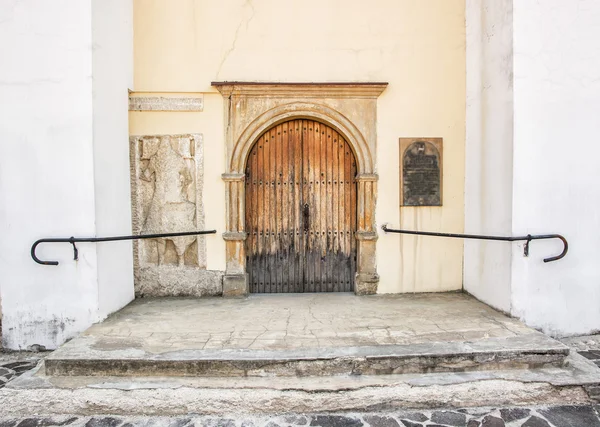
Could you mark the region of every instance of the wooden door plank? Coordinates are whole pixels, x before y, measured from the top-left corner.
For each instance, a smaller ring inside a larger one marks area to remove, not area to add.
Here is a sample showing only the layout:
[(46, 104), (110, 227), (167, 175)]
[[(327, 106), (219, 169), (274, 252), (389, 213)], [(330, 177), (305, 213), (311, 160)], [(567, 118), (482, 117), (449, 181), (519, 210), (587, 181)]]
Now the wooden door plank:
[(283, 219), (282, 204), (280, 189), (282, 165), (281, 162), (281, 152), (282, 146), (281, 141), (282, 125), (280, 124), (276, 127), (275, 142), (275, 161), (273, 190), (275, 203), (274, 208), (275, 215), (274, 216), (275, 225), (274, 234), (274, 251), (273, 255), (275, 278), (275, 284), (276, 292), (279, 293), (283, 292), (282, 272), (281, 253), (283, 244), (282, 239), (282, 223)]
[[(338, 233), (340, 229), (339, 224), (339, 184), (339, 144), (337, 131), (336, 133), (335, 131), (332, 143), (332, 156), (331, 160), (332, 166), (332, 202), (331, 200), (332, 206), (331, 210), (332, 214), (332, 249), (334, 253), (339, 254), (340, 252), (340, 241)], [(334, 293), (339, 291), (339, 275), (340, 269), (339, 262), (339, 255), (334, 260), (332, 267), (334, 271), (332, 274), (333, 289)]]
[(295, 223), (294, 221), (295, 237), (294, 270), (294, 279), (296, 286), (296, 292), (304, 292), (304, 285), (305, 281), (304, 272), (304, 255), (306, 248), (306, 241), (302, 227), (302, 222), (301, 208), (303, 204), (303, 188), (304, 188), (302, 171), (304, 158), (303, 153), (302, 131), (301, 133), (302, 124), (302, 120), (295, 120), (293, 123), (294, 169), (295, 196), (294, 201)]
[(260, 279), (257, 267), (257, 257), (260, 252), (259, 227), (260, 215), (262, 199), (260, 196), (259, 187), (259, 179), (258, 172), (261, 168), (262, 162), (260, 159), (260, 151), (258, 147), (261, 143), (259, 137), (259, 141), (252, 147), (253, 155), (256, 160), (252, 162), (251, 170), (250, 173), (253, 181), (252, 194), (247, 196), (252, 199), (253, 210), (252, 214), (256, 216), (251, 219), (251, 227), (254, 232), (253, 235), (253, 246), (251, 249), (250, 260), (251, 266), (246, 268), (251, 271), (253, 276), (253, 292), (259, 292), (258, 285)]
[(323, 215), (322, 203), (324, 198), (323, 195), (322, 174), (323, 169), (322, 140), (320, 131), (316, 122), (311, 122), (314, 126), (314, 131), (312, 134), (314, 138), (315, 160), (315, 180), (313, 209), (314, 215), (311, 211), (311, 219), (314, 224), (314, 251), (313, 255), (314, 259), (315, 273), (314, 292), (322, 292), (323, 279), (322, 276), (322, 255), (323, 247), (322, 243)]
[[(303, 201), (305, 205), (308, 204), (308, 212), (314, 209), (314, 188), (313, 184), (314, 180), (314, 145), (312, 136), (308, 131), (308, 121), (304, 120), (302, 127), (303, 131), (302, 135), (303, 141), (304, 154), (306, 158), (306, 168), (302, 171), (306, 176), (307, 184), (305, 188)], [(313, 292), (314, 274), (314, 259), (312, 255), (314, 244), (314, 234), (312, 221), (312, 215), (308, 216), (309, 222), (309, 226), (304, 225), (307, 218), (303, 214), (303, 226), (305, 230), (307, 241), (305, 256), (306, 276), (305, 286), (306, 292)]]
[[(244, 220), (246, 225), (250, 224), (252, 220), (252, 205), (251, 207), (252, 199), (250, 196), (252, 191), (251, 186), (251, 180), (250, 173), (252, 169), (250, 164), (247, 164), (245, 170), (245, 195), (246, 199), (245, 208), (245, 216)], [(246, 252), (246, 266), (248, 277), (250, 289), (252, 293), (252, 272), (250, 268), (251, 264), (250, 257), (252, 253), (251, 250)], [(250, 234), (248, 234), (245, 244), (247, 248), (251, 247), (252, 240)], [(248, 162), (251, 163), (252, 159), (252, 149), (249, 154)], [(251, 225), (249, 228), (252, 229)]]
[(334, 276), (337, 272), (334, 265), (336, 254), (333, 243), (334, 242), (333, 227), (333, 211), (334, 207), (333, 190), (333, 162), (334, 144), (333, 142), (334, 130), (328, 127), (327, 130), (327, 148), (326, 165), (327, 169), (326, 176), (326, 221), (327, 225), (326, 236), (327, 251), (326, 258), (326, 273), (327, 292), (334, 292)]
[[(311, 148), (311, 186), (309, 208), (310, 215), (309, 215), (311, 247), (309, 252), (312, 271), (311, 286), (311, 292), (317, 292), (318, 286), (319, 261), (317, 256), (319, 248), (319, 241), (317, 233), (319, 232), (319, 188), (318, 184), (319, 176), (319, 152), (315, 134), (311, 131), (308, 132)], [(308, 130), (313, 122), (309, 121), (307, 124)]]
[[(344, 184), (345, 197), (344, 204), (344, 225), (346, 233), (346, 245), (347, 249), (351, 249), (352, 245), (352, 240), (354, 237), (351, 233), (352, 230), (351, 225), (351, 207), (352, 187), (351, 164), (351, 158), (348, 145), (346, 142), (344, 145), (344, 173), (345, 177)], [(348, 290), (349, 282), (353, 279), (350, 277), (351, 267), (350, 269), (351, 263), (349, 259), (346, 259), (346, 266), (344, 274), (344, 290)]]
[(252, 192), (250, 195), (252, 207), (251, 213), (252, 217), (250, 222), (252, 231), (251, 251), (253, 263), (252, 274), (253, 274), (254, 292), (258, 292), (259, 272), (256, 271), (257, 265), (253, 256), (259, 253), (259, 238), (258, 233), (261, 208), (258, 204), (262, 201), (259, 196), (258, 181), (259, 180), (258, 173), (260, 169), (258, 165), (259, 163), (259, 151), (256, 144), (255, 148), (253, 149), (251, 165), (252, 187)]
[(263, 188), (262, 186), (264, 203), (263, 220), (263, 239), (264, 247), (262, 252), (263, 264), (263, 273), (264, 277), (263, 286), (263, 292), (267, 293), (270, 292), (270, 266), (268, 258), (268, 254), (270, 250), (270, 219), (271, 215), (269, 210), (271, 206), (270, 193), (270, 179), (269, 175), (270, 171), (270, 150), (271, 146), (270, 141), (271, 131), (268, 131), (265, 136), (263, 146), (263, 161), (264, 167), (263, 174)]
[(248, 234), (247, 238), (246, 247), (250, 250), (247, 250), (247, 269), (250, 288), (250, 292), (256, 292), (255, 285), (256, 276), (255, 276), (253, 258), (256, 253), (256, 240), (255, 235), (257, 215), (256, 209), (255, 184), (256, 178), (254, 174), (256, 173), (256, 147), (253, 147), (249, 155), (246, 171), (246, 184), (245, 223)]
[[(344, 206), (344, 199), (345, 195), (344, 186), (345, 172), (344, 165), (345, 161), (344, 152), (344, 144), (342, 139), (338, 138), (337, 152), (338, 162), (338, 187), (337, 185), (338, 191), (337, 207), (338, 217), (337, 223), (338, 229), (338, 240), (339, 250), (341, 253), (345, 253), (346, 230), (344, 224), (345, 211)], [(337, 281), (338, 291), (343, 291), (344, 271), (343, 261), (338, 260), (338, 266)]]
[(280, 201), (282, 215), (280, 228), (278, 232), (280, 236), (279, 240), (280, 244), (280, 263), (279, 267), (281, 276), (282, 292), (290, 293), (289, 270), (289, 259), (288, 259), (291, 243), (288, 234), (290, 213), (289, 210), (289, 194), (287, 184), (289, 180), (289, 162), (288, 157), (289, 153), (288, 146), (287, 131), (288, 123), (282, 123), (280, 134), (280, 174), (278, 184), (278, 193)]
[(269, 141), (270, 145), (269, 152), (269, 161), (268, 178), (269, 182), (268, 187), (269, 197), (270, 203), (268, 212), (270, 212), (269, 219), (269, 258), (269, 292), (274, 293), (276, 289), (276, 264), (274, 263), (275, 243), (275, 238), (274, 234), (276, 227), (276, 206), (274, 186), (274, 182), (276, 171), (275, 157), (276, 147), (275, 137), (276, 135), (276, 128), (272, 128), (270, 132)]
[(321, 237), (320, 241), (321, 245), (320, 257), (321, 273), (321, 292), (329, 292), (329, 283), (328, 264), (329, 250), (327, 242), (328, 240), (328, 187), (327, 183), (328, 155), (328, 147), (330, 135), (328, 131), (330, 128), (324, 126), (320, 132), (321, 136), (321, 167), (320, 171), (321, 185), (320, 191), (321, 195), (320, 205)]
[(319, 213), (320, 229), (321, 235), (319, 240), (320, 244), (319, 259), (319, 264), (321, 269), (320, 274), (320, 292), (327, 292), (327, 272), (326, 268), (327, 254), (327, 173), (327, 152), (328, 136), (324, 124), (323, 127), (320, 131), (320, 142), (319, 146), (320, 150), (320, 168), (319, 172), (320, 184), (320, 206)]
[(254, 187), (254, 196), (256, 199), (254, 203), (256, 218), (253, 219), (253, 223), (255, 227), (255, 243), (256, 251), (254, 254), (253, 268), (255, 277), (255, 292), (261, 292), (260, 284), (263, 279), (261, 269), (261, 260), (260, 255), (263, 248), (262, 235), (261, 237), (262, 225), (262, 214), (264, 207), (264, 203), (262, 191), (262, 176), (261, 176), (263, 168), (263, 151), (262, 147), (264, 138), (261, 137), (255, 146), (256, 154), (256, 168), (253, 172), (255, 184)]
[[(355, 156), (352, 156), (351, 163), (351, 175), (352, 185), (350, 209), (351, 209), (351, 222), (350, 226), (352, 231), (351, 234), (351, 254), (350, 259), (351, 263), (350, 270), (351, 273), (350, 280), (347, 290), (350, 291), (354, 290), (354, 284), (356, 268), (357, 244), (356, 235), (355, 231), (357, 230), (357, 179), (356, 181), (357, 171)], [(351, 151), (351, 150), (348, 144), (348, 150)]]
[(284, 232), (284, 227), (285, 221), (288, 216), (284, 209), (283, 186), (283, 172), (284, 168), (283, 157), (283, 134), (284, 124), (279, 124), (276, 138), (277, 142), (277, 153), (276, 158), (277, 170), (275, 186), (277, 205), (277, 228), (276, 232), (277, 250), (277, 272), (278, 292), (289, 292), (286, 288), (287, 284), (285, 280), (284, 274), (285, 261), (284, 254), (287, 244)]

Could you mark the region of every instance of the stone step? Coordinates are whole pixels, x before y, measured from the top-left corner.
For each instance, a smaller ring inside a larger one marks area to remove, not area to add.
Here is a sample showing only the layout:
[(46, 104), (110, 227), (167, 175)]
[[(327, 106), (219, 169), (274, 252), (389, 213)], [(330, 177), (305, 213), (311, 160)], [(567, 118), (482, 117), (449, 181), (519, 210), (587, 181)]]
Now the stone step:
[(568, 347), (540, 333), (533, 332), (513, 337), (492, 338), (470, 342), (437, 342), (402, 345), (388, 345), (320, 348), (306, 348), (291, 350), (274, 350), (227, 349), (213, 350), (189, 349), (154, 353), (144, 350), (121, 338), (82, 336), (70, 342), (45, 359), (46, 374), (53, 376), (185, 376), (214, 377), (265, 377), (276, 376), (289, 377), (351, 375), (377, 375), (476, 371), (502, 369), (529, 369), (562, 366), (569, 352)]
[(192, 414), (218, 415), (227, 414), (287, 414), (295, 412), (348, 413), (443, 408), (478, 407), (499, 408), (523, 405), (545, 407), (564, 403), (586, 405), (594, 403), (585, 389), (600, 384), (600, 368), (576, 353), (572, 353), (567, 358), (564, 366), (558, 368), (494, 370), (486, 371), (388, 375), (363, 375), (304, 377), (233, 377), (83, 376), (47, 376), (43, 364), (7, 384), (0, 392), (3, 416), (16, 416), (36, 414), (87, 414), (185, 416)]

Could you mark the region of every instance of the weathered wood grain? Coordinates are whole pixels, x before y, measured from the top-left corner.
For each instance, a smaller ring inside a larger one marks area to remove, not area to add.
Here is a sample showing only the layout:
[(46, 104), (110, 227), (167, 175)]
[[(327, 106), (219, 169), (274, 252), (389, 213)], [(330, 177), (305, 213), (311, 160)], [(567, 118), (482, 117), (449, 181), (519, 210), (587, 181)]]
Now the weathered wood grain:
[[(251, 149), (246, 167), (246, 208), (245, 227), (249, 237), (245, 241), (251, 293), (310, 292), (352, 292), (356, 264), (356, 246), (355, 233), (357, 225), (356, 199), (357, 185), (355, 180), (356, 166), (354, 155), (349, 145), (337, 131), (319, 122), (304, 119), (284, 122), (265, 132)], [(307, 204), (308, 218), (304, 213)]]

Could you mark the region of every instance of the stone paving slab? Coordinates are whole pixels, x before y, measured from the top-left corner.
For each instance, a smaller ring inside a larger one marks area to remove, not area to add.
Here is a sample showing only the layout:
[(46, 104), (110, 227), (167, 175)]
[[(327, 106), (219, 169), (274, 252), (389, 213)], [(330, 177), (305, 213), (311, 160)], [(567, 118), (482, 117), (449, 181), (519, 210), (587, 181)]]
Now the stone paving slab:
[(69, 342), (46, 359), (46, 367), (49, 375), (153, 375), (236, 376), (381, 374), (554, 366), (560, 365), (569, 351), (566, 346), (496, 311), (463, 293), (440, 294), (358, 297), (351, 294), (297, 294), (252, 296), (242, 300), (169, 298), (137, 300), (102, 323), (93, 326), (80, 337)]
[(429, 411), (411, 411), (379, 413), (321, 414), (302, 414), (295, 413), (265, 417), (234, 415), (215, 417), (205, 417), (194, 415), (178, 417), (145, 417), (93, 416), (83, 417), (74, 415), (54, 416), (35, 416), (24, 418), (0, 418), (0, 427), (72, 426), (76, 427), (297, 427), (436, 427), (600, 427), (599, 406), (585, 405), (561, 405), (559, 406), (530, 407), (484, 408)]
[(593, 335), (589, 335), (577, 336), (561, 338), (560, 341), (566, 345), (578, 351), (586, 351), (590, 350), (595, 351), (600, 351), (600, 334)]

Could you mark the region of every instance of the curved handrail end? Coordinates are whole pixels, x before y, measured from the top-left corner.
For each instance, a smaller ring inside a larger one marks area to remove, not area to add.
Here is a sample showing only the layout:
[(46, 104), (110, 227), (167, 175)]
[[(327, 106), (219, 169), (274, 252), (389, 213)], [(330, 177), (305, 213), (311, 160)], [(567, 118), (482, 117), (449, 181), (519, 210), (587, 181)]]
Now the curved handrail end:
[(39, 259), (36, 255), (36, 249), (39, 244), (47, 241), (47, 239), (41, 239), (39, 240), (38, 240), (32, 245), (31, 250), (31, 256), (34, 261), (39, 264), (44, 265), (50, 265), (55, 266), (59, 265), (59, 261), (44, 261)]
[(561, 235), (557, 234), (553, 235), (550, 235), (546, 238), (557, 238), (561, 240), (563, 244), (563, 251), (558, 255), (553, 257), (545, 258), (543, 261), (546, 263), (556, 261), (561, 259), (565, 257), (568, 251), (569, 246), (567, 241), (566, 238)]

